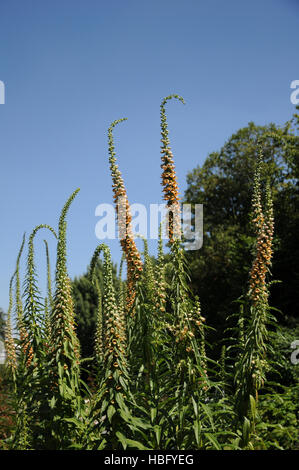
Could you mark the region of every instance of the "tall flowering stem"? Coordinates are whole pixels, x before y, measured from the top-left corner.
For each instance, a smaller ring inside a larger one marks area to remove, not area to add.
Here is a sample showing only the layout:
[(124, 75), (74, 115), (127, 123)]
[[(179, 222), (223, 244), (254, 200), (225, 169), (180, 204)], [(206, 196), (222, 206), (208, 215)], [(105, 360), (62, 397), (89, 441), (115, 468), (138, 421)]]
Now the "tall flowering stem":
[(166, 310), (166, 297), (167, 284), (165, 278), (165, 259), (163, 251), (162, 228), (162, 223), (159, 227), (158, 250), (158, 255), (157, 264), (155, 267), (155, 271), (154, 276), (155, 274), (154, 284), (155, 282), (156, 298), (155, 300), (156, 304), (156, 308), (158, 312), (158, 317), (165, 321), (164, 317)]
[(109, 158), (110, 168), (113, 185), (112, 185), (116, 207), (121, 246), (126, 258), (127, 266), (127, 310), (129, 311), (133, 306), (136, 295), (136, 284), (142, 271), (142, 261), (133, 236), (131, 222), (132, 218), (127, 194), (122, 176), (116, 163), (114, 142), (113, 137), (113, 130), (116, 125), (127, 119), (125, 118), (114, 121), (108, 129)]
[[(64, 418), (70, 418), (78, 414), (81, 406), (80, 385), (80, 345), (75, 331), (74, 310), (71, 287), (71, 282), (67, 272), (66, 237), (66, 216), (71, 204), (78, 193), (80, 189), (76, 189), (72, 194), (67, 201), (62, 210), (59, 221), (59, 225), (55, 282), (55, 294), (53, 300), (53, 306), (50, 325), (51, 339), (48, 352), (48, 364), (50, 375), (50, 394), (51, 412), (50, 416), (55, 420), (56, 427), (52, 442), (48, 443), (49, 447), (55, 445), (59, 448), (69, 444), (72, 440), (72, 425), (64, 420)], [(56, 418), (60, 415), (61, 419)], [(58, 439), (60, 434), (60, 442)]]
[(35, 354), (36, 365), (41, 365), (41, 357), (39, 357), (39, 353), (44, 353), (43, 348), (40, 347), (42, 340), (42, 325), (43, 319), (42, 312), (43, 306), (41, 303), (41, 298), (37, 283), (36, 272), (34, 260), (34, 238), (40, 229), (47, 229), (51, 231), (56, 239), (57, 237), (55, 231), (51, 226), (42, 223), (33, 230), (29, 238), (27, 264), (27, 270), (25, 284), (25, 305), (22, 324), (23, 324), (26, 334), (25, 342), (21, 340), (21, 345), (26, 361), (26, 366), (29, 367)]
[[(53, 301), (53, 310), (51, 316), (51, 339), (50, 354), (53, 359), (54, 363), (58, 368), (57, 373), (61, 380), (69, 376), (68, 369), (74, 370), (74, 375), (78, 380), (79, 370), (79, 360), (80, 356), (79, 343), (75, 333), (74, 314), (74, 309), (71, 291), (71, 283), (67, 272), (66, 259), (66, 223), (65, 219), (70, 206), (75, 197), (79, 191), (78, 188), (69, 198), (62, 211), (59, 222), (59, 229), (57, 249), (56, 278), (55, 287), (56, 287), (55, 294)], [(58, 367), (58, 364), (62, 365), (62, 369)]]
[(168, 223), (168, 234), (170, 243), (173, 243), (175, 239), (180, 238), (181, 231), (180, 230), (180, 210), (178, 186), (173, 156), (171, 149), (170, 144), (165, 106), (168, 100), (175, 98), (182, 102), (184, 104), (184, 99), (178, 95), (174, 94), (168, 96), (163, 99), (160, 107), (161, 125), (161, 140), (162, 144), (161, 149), (161, 161), (162, 159), (161, 167), (163, 171), (162, 174), (162, 181), (161, 183), (163, 187), (164, 199), (166, 201), (169, 212)]
[(52, 288), (51, 273), (51, 268), (50, 261), (48, 244), (46, 240), (44, 240), (46, 254), (47, 270), (47, 293), (48, 301), (51, 308), (53, 304)]
[(6, 357), (7, 357), (6, 361), (6, 365), (11, 372), (13, 377), (13, 381), (15, 384), (15, 376), (17, 365), (16, 348), (15, 343), (13, 338), (12, 325), (11, 316), (13, 305), (13, 291), (12, 293), (13, 286), (14, 274), (10, 280), (9, 291), (9, 305), (7, 315), (6, 325), (5, 332), (5, 339)]
[(126, 307), (125, 309), (126, 301), (126, 284), (122, 279), (123, 265), (125, 260), (125, 256), (123, 252), (122, 255), (119, 268), (118, 283), (117, 297), (118, 307), (121, 314), (125, 319)]
[[(111, 257), (109, 249), (105, 244), (101, 244), (95, 251), (90, 266), (91, 279), (93, 275), (96, 260), (102, 251), (104, 254), (104, 274), (103, 299), (102, 314), (97, 318), (102, 322), (102, 327), (98, 326), (98, 331), (100, 331), (103, 336), (103, 353), (105, 365), (109, 367), (115, 364), (115, 366), (121, 368), (125, 362), (126, 352), (126, 329), (123, 319), (119, 313), (117, 303), (115, 291), (113, 283), (112, 266)], [(121, 364), (119, 361), (122, 360)]]
[(265, 198), (265, 211), (262, 210), (261, 193), (261, 178), (260, 174), (262, 161), (260, 152), (255, 174), (253, 195), (252, 199), (253, 225), (257, 238), (256, 244), (255, 255), (249, 277), (249, 297), (252, 305), (262, 304), (266, 302), (268, 297), (268, 293), (266, 281), (266, 276), (271, 264), (272, 252), (273, 254), (272, 245), (274, 228), (273, 207), (269, 182), (266, 183)]
[(104, 350), (103, 345), (103, 336), (102, 313), (102, 295), (101, 290), (98, 279), (95, 279), (94, 284), (95, 282), (95, 286), (97, 293), (98, 299), (97, 306), (96, 325), (95, 340), (94, 351), (95, 349), (95, 354), (98, 365), (102, 365), (103, 359)]
[(24, 247), (25, 243), (25, 234), (24, 234), (19, 252), (17, 257), (15, 275), (15, 292), (16, 308), (17, 326), (19, 333), (21, 343), (26, 341), (26, 332), (23, 323), (23, 308), (21, 291), (20, 280), (20, 261)]
[(97, 336), (97, 344), (100, 348), (101, 362), (99, 389), (93, 407), (91, 428), (99, 438), (101, 435), (101, 426), (105, 426), (106, 433), (105, 438), (107, 442), (108, 448), (119, 448), (120, 444), (117, 434), (125, 429), (126, 425), (125, 421), (122, 415), (122, 406), (128, 393), (128, 378), (127, 347), (126, 328), (123, 317), (118, 307), (113, 281), (111, 256), (109, 248), (104, 244), (100, 244), (95, 251), (90, 266), (90, 275), (92, 280), (97, 259), (102, 251), (104, 255), (103, 292), (102, 313), (98, 315)]
[(50, 342), (51, 332), (50, 334), (51, 328), (50, 321), (51, 313), (53, 306), (52, 286), (51, 275), (51, 270), (49, 253), (48, 244), (46, 240), (44, 240), (46, 253), (47, 271), (47, 297), (45, 298), (44, 317), (44, 336), (45, 344), (48, 349)]
[(12, 442), (12, 447), (25, 449), (30, 448), (30, 442), (35, 436), (37, 421), (42, 420), (40, 411), (42, 407), (43, 385), (43, 376), (45, 372), (45, 351), (42, 336), (42, 312), (43, 308), (37, 283), (37, 279), (34, 258), (34, 239), (38, 231), (43, 228), (48, 229), (56, 236), (55, 232), (49, 225), (39, 225), (32, 232), (29, 238), (25, 284), (24, 285), (24, 294), (25, 302), (24, 309), (21, 300), (19, 273), (19, 264), (24, 245), (25, 237), (23, 237), (23, 241), (19, 252), (15, 274), (16, 280), (16, 296), (17, 322), (19, 330), (19, 348), (16, 372), (15, 392), (15, 396), (17, 411), (17, 417), (16, 426)]
[(261, 149), (260, 149), (255, 172), (252, 199), (252, 222), (256, 238), (252, 267), (249, 274), (249, 286), (247, 296), (249, 309), (248, 320), (246, 328), (242, 319), (243, 348), (236, 365), (235, 383), (236, 387), (236, 408), (240, 417), (248, 416), (251, 402), (258, 400), (258, 392), (264, 385), (269, 365), (267, 361), (268, 341), (269, 336), (268, 325), (272, 319), (268, 302), (269, 292), (267, 278), (271, 264), (273, 250), (272, 245), (274, 228), (273, 207), (270, 186), (267, 181), (263, 197), (261, 178), (261, 170), (263, 162)]

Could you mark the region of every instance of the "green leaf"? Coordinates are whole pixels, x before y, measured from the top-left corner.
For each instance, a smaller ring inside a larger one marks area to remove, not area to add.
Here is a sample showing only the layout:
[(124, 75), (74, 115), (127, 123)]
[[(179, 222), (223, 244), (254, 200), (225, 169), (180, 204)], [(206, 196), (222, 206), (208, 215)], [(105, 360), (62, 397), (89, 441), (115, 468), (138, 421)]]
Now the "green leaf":
[(250, 422), (245, 416), (244, 420), (242, 432), (242, 437), (245, 444), (245, 445), (247, 444), (249, 440), (251, 427)]
[(218, 442), (216, 438), (212, 435), (208, 433), (205, 433), (205, 437), (211, 442), (216, 450), (221, 450), (221, 446)]
[(256, 417), (256, 402), (253, 396), (251, 394), (250, 397), (250, 404), (251, 414), (254, 421), (255, 421)]
[(120, 431), (116, 432), (116, 434), (120, 441), (123, 446), (124, 450), (126, 450), (127, 446), (127, 440), (124, 435), (120, 432), (118, 432)]
[(125, 437), (122, 433), (118, 431), (116, 434), (122, 444), (125, 450), (127, 447), (128, 446), (132, 448), (136, 448), (140, 450), (150, 450), (150, 449), (146, 447), (141, 443), (135, 440), (129, 439)]
[(197, 445), (199, 445), (199, 436), (200, 426), (198, 420), (195, 420), (193, 426), (195, 436)]
[(50, 401), (49, 404), (49, 405), (52, 410), (55, 406), (56, 401), (55, 396), (53, 396)]
[(157, 413), (157, 409), (155, 408), (151, 408), (150, 412), (151, 416), (151, 422), (153, 423), (155, 420)]
[(116, 410), (114, 406), (113, 405), (109, 405), (107, 412), (107, 416), (110, 423), (111, 423), (113, 415), (115, 414)]
[(158, 446), (160, 444), (161, 436), (162, 429), (161, 426), (157, 425), (155, 425), (154, 428), (155, 433)]

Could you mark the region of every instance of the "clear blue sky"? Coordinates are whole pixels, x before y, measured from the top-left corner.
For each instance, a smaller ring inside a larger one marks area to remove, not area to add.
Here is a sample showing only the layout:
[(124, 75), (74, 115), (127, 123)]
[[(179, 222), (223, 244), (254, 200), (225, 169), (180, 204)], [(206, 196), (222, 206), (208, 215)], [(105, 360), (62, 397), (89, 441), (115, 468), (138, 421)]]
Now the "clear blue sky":
[[(9, 279), (14, 270), (17, 252), (24, 230), (28, 234), (36, 224), (47, 223), (56, 228), (60, 210), (68, 196), (78, 186), (81, 190), (70, 210), (68, 220), (68, 269), (72, 277), (84, 272), (98, 243), (94, 231), (97, 220), (93, 211), (100, 202), (112, 202), (111, 185), (107, 157), (107, 128), (114, 119), (128, 116), (128, 121), (120, 125), (115, 132), (116, 146), (130, 201), (147, 204), (161, 201), (160, 171), (159, 108), (161, 98), (171, 93), (181, 94), (186, 99), (186, 106), (173, 102), (168, 105), (169, 126), (181, 192), (186, 188), (186, 173), (202, 162), (210, 151), (219, 149), (234, 131), (252, 121), (262, 125), (269, 122), (284, 123), (295, 110), (290, 101), (290, 82), (299, 78), (299, 0), (293, 0), (147, 0), (116, 0), (112, 2), (100, 0), (2, 0), (0, 6), (0, 79), (6, 84), (6, 105), (0, 105), (0, 139), (1, 173), (0, 197), (1, 211), (0, 307), (7, 309)], [(38, 270), (43, 283), (45, 267), (43, 244), (44, 233), (36, 238)], [(114, 260), (119, 260), (119, 243), (115, 241), (110, 243)], [(54, 241), (47, 235), (50, 245), (54, 269)]]

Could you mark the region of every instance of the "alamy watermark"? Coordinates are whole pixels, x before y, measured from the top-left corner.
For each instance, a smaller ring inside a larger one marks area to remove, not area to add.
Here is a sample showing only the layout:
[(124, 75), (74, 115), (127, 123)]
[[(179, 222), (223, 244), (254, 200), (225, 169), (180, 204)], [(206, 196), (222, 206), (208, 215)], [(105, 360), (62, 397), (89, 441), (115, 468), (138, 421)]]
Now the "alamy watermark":
[[(148, 209), (142, 204), (136, 203), (129, 206), (132, 217), (130, 224), (130, 229), (134, 238), (139, 237), (143, 237), (147, 239), (158, 240), (159, 236), (159, 227), (161, 224), (162, 230), (162, 239), (167, 240), (172, 227), (173, 238), (182, 240), (186, 250), (197, 250), (201, 248), (203, 243), (203, 204), (184, 204), (171, 207), (161, 204), (150, 204)], [(96, 217), (100, 217), (100, 220), (96, 223), (95, 230), (96, 237), (101, 240), (108, 239), (124, 239), (127, 234), (127, 226), (126, 222), (127, 214), (126, 198), (119, 197), (118, 200), (116, 210), (112, 204), (108, 203), (99, 204), (96, 208), (95, 213)]]
[(5, 104), (5, 86), (4, 82), (0, 80), (0, 104)]
[(299, 80), (293, 80), (290, 85), (290, 88), (295, 90), (291, 93), (290, 97), (290, 100), (292, 104), (297, 105), (299, 104)]
[(291, 344), (291, 348), (294, 349), (294, 350), (291, 355), (291, 357), (290, 359), (292, 364), (295, 365), (299, 364), (299, 340), (294, 340)]

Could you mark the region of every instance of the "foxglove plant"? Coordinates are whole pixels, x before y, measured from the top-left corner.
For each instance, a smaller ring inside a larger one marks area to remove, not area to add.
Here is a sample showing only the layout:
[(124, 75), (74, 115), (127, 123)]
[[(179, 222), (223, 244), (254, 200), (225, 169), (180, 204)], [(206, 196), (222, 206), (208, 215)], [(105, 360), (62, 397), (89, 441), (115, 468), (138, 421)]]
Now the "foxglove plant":
[(55, 283), (55, 292), (50, 320), (50, 344), (47, 353), (49, 373), (49, 423), (51, 427), (48, 435), (46, 446), (50, 448), (62, 448), (71, 444), (74, 439), (74, 434), (72, 422), (67, 420), (79, 415), (82, 404), (80, 389), (80, 347), (75, 328), (75, 316), (70, 279), (67, 272), (66, 233), (66, 216), (71, 204), (80, 190), (76, 189), (71, 195), (63, 207), (59, 221)]
[(266, 378), (266, 374), (269, 369), (269, 363), (267, 359), (269, 333), (268, 327), (273, 318), (270, 312), (268, 301), (269, 292), (267, 281), (272, 255), (272, 245), (274, 225), (272, 200), (270, 188), (267, 182), (265, 190), (265, 202), (263, 208), (261, 183), (262, 153), (260, 148), (255, 172), (252, 199), (252, 221), (256, 236), (253, 261), (249, 276), (249, 286), (247, 296), (247, 306), (249, 310), (245, 327), (242, 319), (240, 338), (244, 346), (235, 367), (235, 383), (236, 387), (235, 400), (235, 407), (240, 419), (244, 424), (245, 433), (244, 446), (250, 444), (250, 433), (254, 431), (254, 426), (256, 418), (256, 407), (259, 391), (264, 385)]
[(124, 322), (124, 317), (120, 314), (117, 302), (115, 290), (113, 283), (111, 257), (109, 248), (102, 243), (95, 251), (90, 264), (90, 275), (93, 279), (93, 273), (99, 253), (104, 252), (103, 298), (101, 315), (97, 317), (98, 322), (97, 326), (98, 346), (101, 346), (101, 366), (99, 372), (99, 387), (91, 411), (90, 433), (87, 445), (91, 448), (102, 448), (102, 446), (112, 449), (124, 448), (131, 443), (132, 427), (136, 427), (136, 420), (131, 414), (129, 407), (131, 394), (129, 388), (130, 376), (127, 356), (128, 352), (126, 332), (126, 326)]
[(118, 220), (119, 233), (121, 238), (121, 246), (126, 258), (127, 266), (127, 310), (129, 310), (133, 307), (136, 294), (136, 283), (139, 278), (142, 271), (142, 262), (133, 236), (131, 222), (132, 218), (127, 194), (122, 176), (116, 163), (114, 142), (113, 137), (113, 130), (115, 126), (126, 119), (125, 118), (114, 121), (108, 129), (108, 138), (109, 148), (108, 146), (110, 168), (113, 185), (114, 201), (116, 205), (116, 209)]

